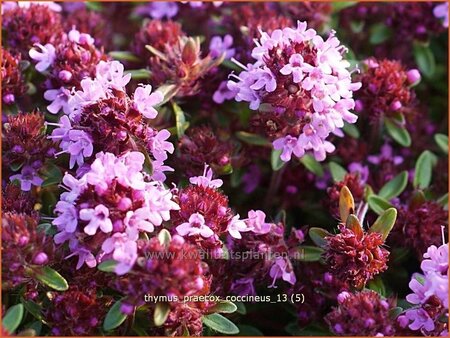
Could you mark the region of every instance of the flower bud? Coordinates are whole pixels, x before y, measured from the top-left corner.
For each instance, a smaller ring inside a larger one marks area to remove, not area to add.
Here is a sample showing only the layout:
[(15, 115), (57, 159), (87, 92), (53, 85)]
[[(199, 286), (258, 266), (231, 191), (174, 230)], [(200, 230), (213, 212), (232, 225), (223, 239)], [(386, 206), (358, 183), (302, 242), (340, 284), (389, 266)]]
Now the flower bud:
[(61, 70), (63, 71), (60, 71), (58, 75), (59, 77), (59, 79), (63, 80), (61, 81), (67, 82), (71, 80), (72, 78), (72, 73), (66, 70)]
[(7, 94), (3, 96), (3, 102), (6, 104), (13, 104), (15, 101), (15, 96), (12, 94)]
[(392, 102), (390, 106), (390, 108), (392, 111), (396, 111), (402, 108), (402, 106), (401, 102), (396, 100), (397, 101)]
[(48, 262), (48, 257), (46, 253), (42, 252), (39, 252), (34, 258), (33, 263), (38, 265), (42, 265)]
[(415, 85), (419, 83), (421, 79), (421, 77), (420, 72), (416, 69), (412, 69), (407, 72), (407, 77), (408, 81), (411, 85)]

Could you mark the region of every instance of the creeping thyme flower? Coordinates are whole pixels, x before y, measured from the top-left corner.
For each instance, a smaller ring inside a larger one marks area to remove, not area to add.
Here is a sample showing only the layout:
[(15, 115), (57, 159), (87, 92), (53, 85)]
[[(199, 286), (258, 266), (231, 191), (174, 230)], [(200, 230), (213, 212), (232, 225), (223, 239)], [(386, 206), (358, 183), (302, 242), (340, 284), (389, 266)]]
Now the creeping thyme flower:
[(221, 139), (211, 127), (207, 126), (199, 126), (197, 127), (189, 128), (186, 133), (179, 140), (178, 148), (179, 150), (179, 166), (185, 171), (186, 175), (191, 176), (200, 174), (203, 170), (204, 164), (208, 164), (216, 173), (220, 174), (222, 169), (223, 168), (231, 164), (232, 152), (232, 144), (227, 140)]
[(69, 114), (68, 100), (73, 87), (77, 90), (81, 89), (81, 81), (85, 78), (94, 77), (96, 74), (96, 68), (100, 61), (107, 59), (106, 55), (95, 47), (94, 40), (89, 34), (81, 33), (77, 29), (73, 29), (67, 34), (63, 34), (58, 44), (53, 45), (49, 43), (44, 45), (40, 44), (36, 44), (34, 48), (29, 51), (29, 56), (36, 62), (36, 70), (47, 73), (47, 79), (44, 85), (47, 90), (44, 94), (45, 99), (52, 102), (47, 108), (52, 114), (56, 114), (62, 109), (64, 113)]
[(18, 6), (6, 11), (2, 15), (2, 29), (8, 33), (5, 37), (4, 43), (11, 50), (20, 53), (23, 59), (28, 59), (28, 51), (37, 43), (44, 45), (48, 43), (54, 44), (58, 42), (62, 33), (61, 18), (60, 14), (54, 11), (45, 4), (34, 4), (32, 3), (27, 6)]
[[(127, 295), (124, 303), (129, 305), (138, 306), (143, 305), (145, 300), (144, 295), (157, 296), (167, 296), (178, 297), (179, 302), (183, 302), (183, 297), (201, 294), (209, 291), (209, 281), (207, 277), (208, 267), (200, 258), (198, 250), (196, 246), (188, 243), (181, 237), (176, 235), (171, 238), (170, 242), (165, 244), (160, 242), (158, 238), (154, 237), (149, 240), (137, 240), (137, 260), (132, 269), (132, 274), (119, 277), (112, 282), (112, 287), (117, 290), (122, 292)], [(177, 302), (173, 302), (172, 307), (177, 306)]]
[(81, 90), (71, 95), (68, 104), (69, 109), (68, 116), (62, 116), (58, 124), (48, 123), (57, 127), (53, 130), (51, 138), (60, 142), (61, 153), (68, 153), (70, 157), (70, 168), (74, 168), (75, 164), (81, 165), (96, 152), (105, 151), (119, 155), (127, 151), (145, 149), (154, 157), (153, 178), (160, 180), (165, 180), (164, 171), (170, 171), (170, 167), (164, 166), (164, 162), (168, 157), (167, 153), (173, 153), (174, 149), (173, 145), (167, 141), (171, 134), (166, 130), (156, 131), (145, 122), (143, 117), (150, 118), (156, 117), (157, 112), (153, 107), (164, 99), (159, 91), (153, 92), (150, 85), (137, 87), (132, 98), (126, 94), (125, 86), (130, 80), (130, 74), (124, 76), (124, 66), (117, 61), (109, 62), (101, 61), (96, 68), (96, 79), (87, 78), (81, 81)]
[(54, 254), (54, 246), (51, 239), (37, 229), (38, 223), (38, 215), (34, 211), (29, 214), (10, 212), (5, 212), (2, 218), (2, 262), (3, 284), (8, 288), (14, 287), (30, 279), (39, 270), (41, 266), (49, 264), (53, 258)]
[(377, 121), (385, 116), (392, 117), (399, 113), (403, 113), (407, 116), (413, 114), (412, 106), (414, 102), (415, 95), (410, 86), (420, 81), (420, 75), (416, 69), (407, 71), (400, 61), (369, 59), (365, 61), (365, 67), (362, 72), (358, 77), (362, 84), (361, 89), (354, 94), (357, 101), (357, 110), (362, 112), (372, 121)]
[(225, 55), (223, 52), (219, 57), (214, 57), (210, 54), (203, 56), (200, 47), (200, 41), (198, 38), (186, 37), (178, 31), (179, 35), (177, 41), (173, 43), (166, 43), (161, 50), (154, 50), (153, 54), (148, 61), (148, 65), (152, 72), (151, 81), (152, 85), (157, 86), (165, 84), (172, 84), (176, 86), (176, 97), (183, 97), (196, 95), (201, 90), (201, 79), (215, 67), (221, 63)]
[(55, 149), (52, 142), (47, 139), (45, 132), (44, 115), (37, 111), (30, 113), (24, 113), (20, 112), (16, 115), (9, 115), (7, 121), (4, 125), (3, 138), (3, 163), (12, 168), (20, 168), (20, 173), (10, 176), (11, 181), (17, 179), (21, 182), (22, 190), (29, 191), (32, 185), (39, 187), (43, 180), (39, 176), (37, 171), (42, 167), (45, 161), (55, 153)]
[(324, 237), (327, 243), (324, 256), (332, 274), (343, 281), (347, 282), (356, 288), (361, 288), (376, 275), (386, 270), (389, 251), (382, 247), (384, 243), (381, 234), (375, 232), (367, 233), (363, 232), (357, 233), (341, 224), (339, 226), (340, 233)]
[(442, 23), (445, 28), (448, 28), (449, 26), (449, 16), (448, 12), (449, 10), (448, 6), (449, 7), (447, 2), (443, 3), (442, 3), (435, 6), (433, 10), (433, 14), (438, 18), (442, 20)]
[(155, 20), (150, 20), (143, 26), (135, 36), (131, 46), (132, 51), (141, 59), (142, 63), (146, 64), (151, 55), (150, 51), (144, 46), (149, 45), (160, 51), (164, 51), (165, 45), (173, 45), (177, 43), (179, 38), (185, 36), (185, 33), (183, 32), (179, 23), (169, 20), (165, 21)]
[(350, 73), (347, 68), (351, 65), (341, 57), (346, 49), (332, 33), (325, 42), (313, 29), (307, 29), (306, 22), (299, 22), (296, 29), (289, 28), (277, 29), (270, 34), (263, 32), (252, 52), (255, 62), (246, 66), (239, 64), (244, 70), (238, 76), (233, 74), (228, 84), (230, 90), (237, 91), (235, 100), (249, 102), (251, 110), (258, 110), (261, 105), (282, 119), (285, 123), (278, 127), (273, 145), (276, 150), (282, 150), (281, 159), (286, 162), (290, 161), (292, 154), (300, 158), (307, 152), (312, 151), (316, 159), (320, 161), (324, 160), (327, 153), (333, 152), (336, 147), (326, 139), (332, 133), (339, 133), (345, 122), (356, 123), (357, 117), (348, 110), (355, 108), (351, 93), (360, 88), (360, 83), (352, 83)]
[(325, 318), (325, 320), (336, 335), (344, 335), (353, 336), (357, 335), (368, 336), (392, 336), (395, 332), (395, 324), (391, 318), (389, 312), (393, 307), (388, 301), (383, 299), (374, 291), (369, 290), (352, 294), (345, 291), (338, 295), (338, 299), (339, 305), (332, 310)]
[(20, 66), (21, 57), (20, 54), (16, 55), (11, 54), (8, 50), (2, 47), (1, 50), (2, 59), (1, 64), (1, 74), (2, 80), (1, 84), (2, 90), (2, 102), (7, 105), (11, 105), (17, 102), (15, 101), (25, 94), (27, 87), (25, 84), (21, 71)]
[(50, 304), (45, 308), (44, 315), (46, 321), (51, 327), (51, 334), (57, 336), (65, 336), (74, 335), (79, 336), (94, 335), (98, 334), (101, 325), (105, 317), (108, 306), (111, 302), (110, 297), (98, 295), (96, 288), (83, 288), (76, 286), (71, 286), (67, 292), (49, 292)]
[(64, 175), (63, 184), (67, 191), (62, 194), (55, 208), (56, 217), (52, 223), (59, 229), (54, 238), (57, 244), (69, 241), (69, 247), (72, 252), (71, 256), (79, 256), (77, 268), (81, 267), (85, 262), (89, 267), (94, 267), (97, 263), (109, 257), (117, 261), (116, 274), (123, 274), (127, 272), (133, 265), (137, 257), (137, 247), (136, 242), (140, 233), (152, 233), (157, 226), (170, 219), (170, 211), (179, 209), (178, 205), (172, 201), (172, 194), (160, 182), (152, 181), (148, 175), (142, 172), (144, 163), (144, 154), (137, 152), (129, 152), (119, 158), (110, 153), (99, 153), (88, 171), (78, 179), (69, 174)]
[(410, 330), (419, 331), (424, 335), (445, 335), (448, 330), (448, 254), (448, 244), (443, 244), (438, 248), (433, 245), (429, 247), (423, 257), (424, 259), (421, 264), (421, 268), (424, 274), (415, 274), (411, 280), (409, 285), (413, 293), (408, 295), (405, 299), (414, 306), (409, 309), (397, 319), (400, 325), (404, 327), (408, 326)]

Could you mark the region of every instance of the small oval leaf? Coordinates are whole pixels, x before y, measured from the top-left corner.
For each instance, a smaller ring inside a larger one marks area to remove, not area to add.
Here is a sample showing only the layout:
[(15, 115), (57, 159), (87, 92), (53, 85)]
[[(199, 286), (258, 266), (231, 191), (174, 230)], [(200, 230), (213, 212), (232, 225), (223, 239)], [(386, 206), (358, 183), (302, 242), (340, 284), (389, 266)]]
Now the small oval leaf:
[(164, 302), (160, 302), (156, 304), (156, 305), (153, 318), (155, 326), (160, 326), (164, 324), (167, 319), (170, 312), (170, 305)]
[(230, 335), (239, 333), (239, 330), (237, 326), (232, 322), (228, 319), (221, 315), (216, 313), (205, 316), (203, 316), (202, 320), (205, 325), (210, 328), (218, 332), (225, 334), (230, 334)]
[(97, 266), (98, 270), (105, 272), (114, 272), (117, 264), (117, 261), (110, 259), (112, 260), (108, 260), (104, 261)]
[(344, 168), (340, 165), (334, 162), (330, 162), (329, 165), (329, 169), (331, 173), (332, 177), (335, 182), (339, 182), (344, 180), (345, 176), (347, 173), (346, 169)]
[(277, 171), (281, 169), (285, 164), (285, 162), (280, 158), (282, 151), (283, 150), (277, 150), (273, 149), (271, 155), (271, 164), (273, 171)]
[(309, 229), (309, 235), (312, 241), (318, 246), (324, 249), (327, 243), (327, 242), (324, 238), (332, 235), (326, 230), (321, 228), (313, 227)]
[(411, 146), (411, 138), (409, 133), (406, 128), (402, 125), (400, 125), (396, 122), (389, 119), (385, 119), (385, 124), (388, 134), (399, 144), (404, 147), (408, 147)]
[(351, 230), (355, 233), (357, 237), (361, 238), (363, 235), (363, 229), (360, 223), (358, 218), (353, 214), (350, 214), (347, 219), (346, 223), (346, 227)]
[(298, 248), (300, 255), (299, 261), (308, 262), (315, 262), (320, 260), (324, 251), (322, 248), (313, 246), (301, 246)]
[(390, 203), (381, 197), (380, 197), (376, 195), (372, 195), (368, 197), (368, 202), (369, 206), (373, 211), (379, 215), (381, 215), (385, 210), (393, 207)]
[(321, 164), (312, 156), (308, 154), (305, 154), (300, 160), (301, 163), (311, 172), (320, 177), (323, 177), (324, 173), (324, 171)]
[(349, 215), (354, 213), (355, 207), (355, 205), (353, 197), (350, 191), (347, 186), (343, 186), (340, 191), (339, 202), (339, 208), (340, 218), (343, 223), (345, 223)]
[(415, 167), (415, 173), (414, 177), (413, 184), (415, 188), (424, 189), (428, 188), (431, 182), (432, 175), (432, 171), (437, 162), (437, 158), (434, 154), (427, 150), (426, 150), (418, 157)]
[(436, 134), (434, 137), (435, 141), (439, 147), (444, 153), (448, 154), (448, 145), (449, 139), (448, 141), (448, 136), (443, 134)]
[(67, 281), (58, 272), (51, 268), (46, 266), (36, 272), (35, 277), (42, 283), (50, 287), (55, 290), (60, 291), (64, 291), (68, 290), (69, 287)]
[(158, 234), (158, 239), (161, 245), (168, 246), (170, 243), (172, 238), (170, 232), (166, 229), (162, 229)]
[(376, 232), (381, 234), (384, 241), (385, 240), (386, 240), (396, 221), (397, 215), (397, 210), (394, 208), (389, 208), (380, 215), (375, 222), (369, 229), (369, 232)]
[(127, 317), (127, 315), (123, 314), (120, 309), (121, 307), (121, 301), (117, 301), (109, 310), (104, 320), (103, 324), (103, 328), (105, 331), (109, 331), (114, 329), (121, 325), (125, 320)]
[(213, 307), (208, 310), (209, 313), (234, 313), (237, 309), (237, 307), (233, 302), (229, 301), (221, 301), (217, 303)]
[(2, 325), (6, 331), (8, 331), (12, 335), (19, 326), (23, 318), (24, 310), (24, 308), (22, 304), (16, 304), (8, 309), (2, 321)]
[(408, 173), (407, 171), (403, 171), (382, 187), (379, 192), (378, 195), (383, 198), (387, 200), (391, 200), (392, 198), (396, 197), (402, 193), (406, 187), (407, 186), (408, 178)]
[(243, 131), (237, 131), (235, 135), (240, 140), (252, 145), (265, 146), (267, 146), (271, 144), (267, 139), (262, 136)]

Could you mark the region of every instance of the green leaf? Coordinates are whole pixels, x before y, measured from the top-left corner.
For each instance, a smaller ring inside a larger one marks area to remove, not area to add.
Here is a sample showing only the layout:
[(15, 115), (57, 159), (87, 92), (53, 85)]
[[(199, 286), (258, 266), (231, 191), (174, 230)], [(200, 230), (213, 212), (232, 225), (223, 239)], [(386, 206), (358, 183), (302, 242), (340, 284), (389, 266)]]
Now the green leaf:
[(177, 135), (179, 139), (184, 135), (185, 131), (189, 125), (186, 121), (185, 115), (183, 111), (179, 105), (174, 102), (172, 102), (172, 106), (175, 114), (176, 124)]
[(168, 246), (170, 243), (172, 238), (170, 232), (166, 229), (162, 229), (158, 234), (158, 239), (161, 245)]
[(140, 62), (140, 58), (132, 53), (128, 51), (112, 51), (108, 53), (109, 56), (116, 60), (123, 61)]
[(153, 318), (155, 326), (160, 326), (164, 324), (167, 319), (170, 312), (170, 305), (167, 303), (160, 302), (156, 304), (156, 305)]
[(277, 150), (273, 149), (271, 155), (271, 163), (272, 169), (273, 171), (277, 171), (281, 169), (285, 164), (285, 162), (281, 160), (280, 156), (282, 152), (282, 150)]
[(435, 141), (439, 147), (444, 153), (448, 154), (448, 136), (443, 134), (436, 134), (434, 137)]
[(373, 194), (368, 197), (368, 202), (369, 206), (373, 211), (379, 215), (383, 213), (385, 210), (393, 207), (390, 203), (383, 198), (379, 196)]
[(324, 171), (321, 164), (312, 156), (309, 154), (305, 154), (300, 160), (301, 163), (311, 172), (320, 177), (323, 177), (324, 173)]
[(155, 106), (155, 107), (159, 107), (163, 105), (173, 98), (178, 92), (179, 88), (175, 85), (172, 84), (168, 85), (163, 85), (156, 89), (158, 90), (155, 91), (158, 91), (162, 93), (164, 98), (162, 99), (164, 100)]
[(363, 236), (363, 231), (362, 226), (359, 220), (354, 214), (350, 214), (347, 219), (346, 222), (346, 228), (350, 229), (351, 230), (358, 236)]
[(120, 309), (121, 307), (121, 301), (117, 301), (109, 310), (104, 320), (103, 324), (103, 328), (105, 331), (109, 331), (114, 329), (118, 327), (124, 322), (127, 317), (127, 315), (123, 314)]
[(309, 229), (308, 233), (311, 239), (318, 247), (323, 248), (325, 247), (327, 243), (325, 239), (325, 237), (330, 236), (332, 235), (326, 230), (321, 228), (315, 227), (313, 227)]
[(218, 332), (231, 335), (240, 333), (239, 332), (239, 330), (237, 326), (232, 322), (228, 319), (219, 314), (216, 313), (205, 316), (203, 316), (202, 319), (203, 323), (208, 327)]
[(108, 260), (104, 261), (97, 266), (98, 270), (105, 272), (114, 272), (118, 262), (112, 259), (110, 260)]
[(24, 310), (24, 308), (22, 304), (16, 304), (8, 309), (2, 321), (2, 327), (12, 335), (19, 326), (23, 318)]
[(243, 315), (247, 314), (247, 311), (244, 303), (242, 302), (235, 302), (235, 304), (237, 308), (236, 312)]
[(425, 189), (430, 185), (432, 177), (432, 171), (437, 162), (437, 157), (431, 151), (425, 150), (419, 157), (416, 162), (415, 169), (415, 173), (413, 182), (414, 188)]
[(392, 320), (394, 320), (404, 311), (403, 308), (399, 307), (396, 307), (389, 310), (389, 318)]
[(227, 68), (235, 71), (239, 72), (243, 71), (241, 70), (243, 69), (236, 64), (230, 60), (226, 59), (222, 61), (221, 65)]
[(346, 169), (344, 168), (340, 165), (334, 162), (329, 162), (329, 169), (331, 173), (332, 177), (335, 182), (339, 182), (344, 180), (345, 176), (347, 173)]
[(376, 277), (376, 278), (370, 281), (368, 285), (368, 289), (370, 289), (376, 292), (381, 295), (381, 296), (386, 297), (386, 288), (384, 284), (382, 279), (380, 277)]
[(413, 49), (414, 57), (417, 64), (422, 74), (423, 74), (427, 77), (432, 77), (435, 72), (436, 68), (436, 64), (433, 52), (431, 51), (430, 47), (425, 45), (421, 43), (415, 43)]
[(369, 232), (373, 232), (380, 233), (382, 236), (383, 240), (386, 240), (396, 221), (397, 215), (397, 210), (394, 208), (390, 208), (386, 210), (377, 218), (377, 219), (373, 225), (369, 228)]
[(385, 119), (385, 124), (388, 134), (399, 144), (404, 147), (408, 147), (411, 146), (411, 138), (409, 133), (405, 127), (389, 119)]
[(370, 31), (370, 35), (369, 42), (372, 44), (376, 45), (381, 43), (387, 40), (391, 37), (392, 33), (391, 29), (384, 24), (383, 23), (379, 23), (371, 26)]
[(252, 145), (265, 146), (267, 146), (271, 144), (267, 139), (259, 135), (243, 131), (237, 131), (235, 135), (240, 140)]
[(313, 246), (299, 246), (298, 249), (300, 254), (300, 258), (299, 261), (306, 262), (314, 262), (319, 261), (324, 251), (322, 248)]
[(357, 4), (357, 1), (338, 1), (334, 2), (334, 0), (331, 4), (334, 12), (338, 12), (346, 8), (353, 6)]
[(257, 328), (253, 326), (249, 325), (242, 324), (238, 324), (239, 332), (238, 336), (264, 336), (264, 334)]
[(390, 181), (385, 184), (380, 190), (378, 194), (378, 196), (379, 196), (387, 200), (391, 200), (392, 198), (396, 197), (402, 193), (406, 187), (408, 182), (408, 173), (407, 171), (403, 171), (395, 177)]
[(151, 75), (151, 73), (149, 70), (145, 69), (136, 69), (134, 70), (127, 70), (123, 72), (126, 74), (131, 74), (131, 78), (133, 79), (138, 80), (150, 79)]
[(103, 9), (103, 5), (99, 2), (93, 2), (89, 1), (85, 3), (86, 8), (93, 11), (102, 11)]
[(64, 277), (59, 274), (58, 272), (51, 268), (47, 266), (45, 266), (37, 271), (35, 277), (42, 283), (50, 287), (55, 290), (60, 291), (64, 291), (68, 290), (68, 284)]
[(237, 309), (237, 307), (233, 302), (229, 301), (221, 301), (217, 303), (214, 306), (207, 311), (210, 313), (234, 313)]
[(344, 124), (343, 131), (350, 136), (356, 139), (357, 139), (360, 137), (360, 133), (358, 128), (357, 128), (355, 124), (351, 124), (346, 122)]
[(63, 175), (59, 167), (54, 164), (47, 164), (42, 171), (43, 174), (46, 178), (43, 182), (41, 186), (45, 187), (61, 183)]

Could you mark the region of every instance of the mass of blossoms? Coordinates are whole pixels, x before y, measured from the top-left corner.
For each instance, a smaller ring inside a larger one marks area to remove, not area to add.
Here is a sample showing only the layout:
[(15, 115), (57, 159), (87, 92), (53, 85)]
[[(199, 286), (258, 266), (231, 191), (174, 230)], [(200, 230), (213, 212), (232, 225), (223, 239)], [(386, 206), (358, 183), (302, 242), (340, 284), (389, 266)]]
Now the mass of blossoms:
[(1, 3), (2, 211), (1, 252), (2, 281), (1, 336), (449, 336), (448, 165), (448, 2), (322, 2), (316, 1), (278, 2), (166, 1), (134, 2), (6, 1)]

